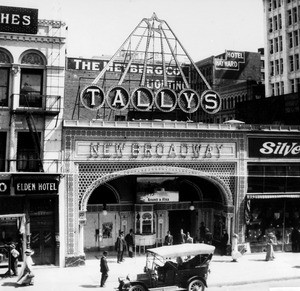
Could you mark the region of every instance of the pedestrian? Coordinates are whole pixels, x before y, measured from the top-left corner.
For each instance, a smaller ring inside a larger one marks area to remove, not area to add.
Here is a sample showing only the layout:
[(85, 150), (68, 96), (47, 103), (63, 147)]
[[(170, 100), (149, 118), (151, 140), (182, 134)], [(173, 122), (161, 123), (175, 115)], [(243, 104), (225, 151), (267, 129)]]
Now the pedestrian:
[(127, 245), (128, 250), (128, 254), (130, 258), (133, 258), (134, 241), (134, 238), (133, 229), (130, 229), (129, 233), (125, 236), (125, 240)]
[(299, 244), (299, 235), (300, 237), (299, 231), (297, 227), (293, 227), (291, 234), (292, 251), (293, 252), (298, 252), (299, 250), (298, 246)]
[(9, 246), (10, 250), (10, 261), (9, 268), (10, 266), (9, 272), (10, 274), (10, 270), (12, 271), (13, 275), (14, 276), (18, 276), (18, 259), (20, 254), (16, 249), (15, 243), (14, 245), (13, 243)]
[(20, 285), (32, 285), (34, 284), (34, 280), (33, 279), (35, 276), (33, 272), (33, 262), (31, 257), (34, 253), (34, 251), (30, 249), (26, 249), (25, 251), (25, 255), (22, 267), (19, 275), (17, 280), (17, 284)]
[(193, 238), (191, 237), (189, 232), (187, 232), (186, 244), (187, 243), (193, 243)]
[(275, 245), (277, 244), (276, 235), (275, 237), (274, 233), (270, 232), (267, 236), (267, 246), (266, 259), (264, 260), (268, 261), (276, 259), (275, 258), (273, 245)]
[(123, 256), (126, 249), (126, 242), (124, 238), (124, 232), (122, 231), (120, 231), (119, 235), (116, 242), (115, 246), (117, 253), (117, 263), (122, 263), (120, 262), (124, 261)]
[(205, 240), (205, 232), (206, 228), (203, 221), (202, 223), (201, 221), (200, 228), (200, 242), (204, 242)]
[(180, 231), (180, 243), (182, 244), (186, 242), (186, 235), (183, 230), (182, 228)]
[(165, 237), (164, 245), (173, 245), (173, 237), (170, 232), (171, 231), (167, 231), (167, 235)]
[(237, 262), (238, 260), (242, 255), (238, 250), (238, 235), (234, 233), (233, 233), (232, 237), (232, 241), (231, 244), (232, 244), (231, 248), (231, 252), (232, 260), (233, 262)]
[(227, 229), (223, 229), (223, 232), (220, 243), (221, 253), (222, 257), (223, 255), (227, 255), (227, 246), (229, 238), (228, 234), (226, 230)]
[(210, 228), (205, 228), (204, 243), (212, 245), (212, 241), (213, 239), (212, 234), (209, 229)]
[(105, 287), (105, 284), (108, 277), (109, 268), (107, 262), (107, 258), (108, 252), (106, 251), (104, 251), (100, 261), (100, 271), (102, 274), (101, 276), (100, 287)]

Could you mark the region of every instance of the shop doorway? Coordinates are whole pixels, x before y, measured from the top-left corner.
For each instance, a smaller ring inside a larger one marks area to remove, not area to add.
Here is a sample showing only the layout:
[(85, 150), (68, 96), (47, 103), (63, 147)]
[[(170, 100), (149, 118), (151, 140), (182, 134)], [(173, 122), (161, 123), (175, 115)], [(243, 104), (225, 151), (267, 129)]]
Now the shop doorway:
[(178, 244), (180, 241), (180, 230), (183, 229), (184, 233), (191, 232), (189, 233), (193, 236), (195, 232), (195, 228), (196, 220), (192, 218), (194, 218), (194, 212), (189, 210), (181, 210), (177, 211), (169, 211), (169, 229), (171, 233), (173, 236), (174, 244)]

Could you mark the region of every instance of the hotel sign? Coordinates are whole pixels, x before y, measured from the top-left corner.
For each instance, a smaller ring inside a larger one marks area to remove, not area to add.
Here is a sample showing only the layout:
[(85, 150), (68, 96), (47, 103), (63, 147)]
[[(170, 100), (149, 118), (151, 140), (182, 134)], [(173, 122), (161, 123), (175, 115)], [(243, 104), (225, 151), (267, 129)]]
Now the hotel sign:
[(17, 194), (49, 194), (49, 193), (53, 194), (57, 194), (58, 192), (58, 188), (59, 184), (58, 180), (55, 179), (51, 180), (46, 180), (40, 179), (42, 180), (37, 180), (23, 179), (25, 180), (20, 180), (14, 181), (14, 186), (16, 195)]
[(209, 142), (201, 143), (184, 143), (176, 142), (172, 143), (166, 142), (109, 142), (87, 141), (76, 141), (75, 157), (81, 159), (104, 160), (134, 160), (138, 159), (145, 160), (186, 160), (190, 159), (194, 160), (221, 159), (231, 159), (236, 157), (236, 147), (235, 143), (218, 143), (214, 142), (208, 143)]
[(37, 34), (38, 30), (38, 9), (33, 9), (16, 7), (4, 6), (0, 6), (0, 32), (24, 33), (29, 34)]
[(238, 71), (240, 69), (240, 65), (241, 63), (245, 63), (245, 52), (236, 51), (232, 51), (226, 50), (225, 54), (225, 58), (216, 58), (214, 59), (215, 69), (218, 70), (234, 70)]

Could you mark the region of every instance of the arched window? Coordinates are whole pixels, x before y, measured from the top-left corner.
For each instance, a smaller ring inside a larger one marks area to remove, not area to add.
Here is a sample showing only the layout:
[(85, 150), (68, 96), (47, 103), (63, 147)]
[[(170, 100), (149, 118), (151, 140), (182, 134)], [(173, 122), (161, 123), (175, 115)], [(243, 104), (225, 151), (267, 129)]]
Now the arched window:
[(12, 65), (11, 65), (13, 61), (11, 56), (8, 51), (4, 50), (5, 49), (0, 48), (0, 106), (4, 106), (7, 107), (8, 105), (9, 91), (9, 80), (10, 72)]
[(43, 55), (39, 52), (33, 51), (28, 51), (23, 54), (20, 61), (21, 65), (21, 71), (20, 94), (20, 106), (29, 107), (42, 107), (43, 102), (44, 88), (44, 73), (46, 64), (46, 60)]

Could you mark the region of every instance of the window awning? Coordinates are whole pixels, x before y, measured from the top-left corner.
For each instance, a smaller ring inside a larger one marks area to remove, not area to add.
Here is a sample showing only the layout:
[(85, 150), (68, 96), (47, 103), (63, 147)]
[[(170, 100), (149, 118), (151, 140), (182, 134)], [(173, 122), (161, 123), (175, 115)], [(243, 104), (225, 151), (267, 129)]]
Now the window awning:
[(300, 193), (297, 193), (293, 194), (247, 194), (247, 198), (250, 199), (268, 199), (291, 198), (300, 198)]

